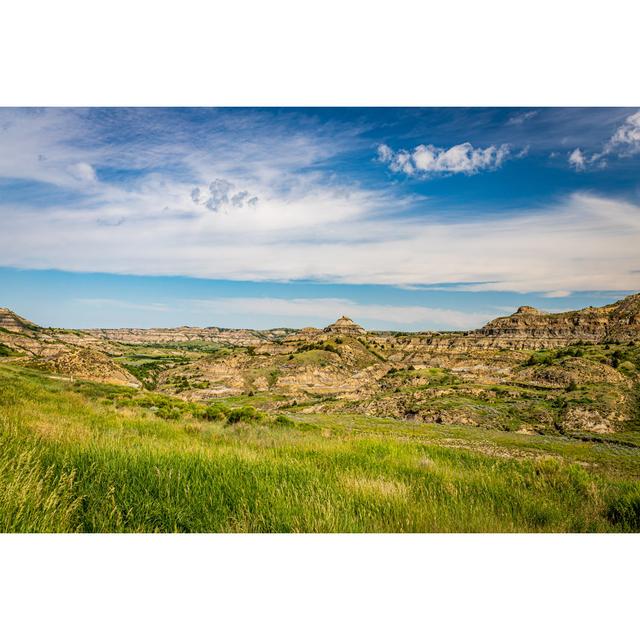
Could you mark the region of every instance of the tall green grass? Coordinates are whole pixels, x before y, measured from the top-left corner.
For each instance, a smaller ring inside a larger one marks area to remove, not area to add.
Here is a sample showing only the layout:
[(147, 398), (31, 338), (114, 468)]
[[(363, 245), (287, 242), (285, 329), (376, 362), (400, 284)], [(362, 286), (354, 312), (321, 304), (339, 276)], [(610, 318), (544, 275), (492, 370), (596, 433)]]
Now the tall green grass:
[(142, 391), (52, 379), (40, 373), (0, 364), (0, 531), (166, 532), (222, 532), (585, 531), (640, 531), (640, 449), (630, 446), (576, 442), (555, 438), (424, 425), (347, 416), (290, 416), (294, 420), (208, 420), (188, 411), (173, 419), (161, 416)]

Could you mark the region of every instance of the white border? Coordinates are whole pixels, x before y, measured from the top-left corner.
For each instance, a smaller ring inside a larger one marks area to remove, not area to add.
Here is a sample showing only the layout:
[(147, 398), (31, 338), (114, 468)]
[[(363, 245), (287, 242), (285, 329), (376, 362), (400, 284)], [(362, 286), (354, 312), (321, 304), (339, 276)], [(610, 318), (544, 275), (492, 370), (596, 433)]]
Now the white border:
[(451, 2), (420, 0), (370, 1), (326, 0), (317, 3), (289, 0), (208, 2), (203, 0), (112, 0), (105, 2), (78, 0), (22, 0), (3, 3), (0, 30), (0, 59), (2, 63), (0, 101), (3, 105), (109, 106), (366, 105), (443, 106), (454, 105), (598, 105), (639, 106), (640, 100), (637, 77), (639, 5), (625, 0), (579, 0), (520, 2), (509, 0), (458, 0)]
[(302, 535), (111, 535), (69, 535), (65, 536), (7, 536), (2, 539), (2, 562), (0, 635), (6, 638), (186, 638), (205, 637), (236, 638), (403, 638), (407, 637), (519, 639), (628, 637), (637, 624), (637, 593), (634, 587), (640, 566), (636, 535), (497, 535), (493, 536), (349, 535), (320, 536)]
[[(206, 106), (317, 105), (443, 106), (448, 105), (640, 105), (640, 84), (637, 79), (639, 8), (630, 2), (458, 0), (454, 2), (325, 0), (321, 3), (276, 0), (235, 2), (114, 0), (108, 2), (23, 0), (3, 3), (0, 21), (0, 104), (7, 106), (164, 105)], [(443, 638), (628, 637), (636, 628), (636, 584), (639, 566), (638, 536), (368, 536), (0, 536), (0, 635), (7, 638), (162, 638), (169, 637), (380, 638), (413, 636)]]

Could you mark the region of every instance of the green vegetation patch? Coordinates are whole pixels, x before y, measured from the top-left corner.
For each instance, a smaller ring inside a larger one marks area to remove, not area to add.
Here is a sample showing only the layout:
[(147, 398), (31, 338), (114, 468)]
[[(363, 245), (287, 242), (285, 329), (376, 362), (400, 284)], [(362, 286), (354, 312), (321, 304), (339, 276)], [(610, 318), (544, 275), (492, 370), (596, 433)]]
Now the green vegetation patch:
[(349, 415), (312, 415), (278, 416), (249, 406), (230, 408), (223, 403), (199, 404), (131, 388), (54, 380), (38, 372), (4, 364), (0, 366), (0, 531), (170, 532), (175, 531), (329, 532), (334, 531), (639, 531), (640, 449), (606, 442), (579, 442), (557, 436), (531, 436), (459, 426), (429, 425)]

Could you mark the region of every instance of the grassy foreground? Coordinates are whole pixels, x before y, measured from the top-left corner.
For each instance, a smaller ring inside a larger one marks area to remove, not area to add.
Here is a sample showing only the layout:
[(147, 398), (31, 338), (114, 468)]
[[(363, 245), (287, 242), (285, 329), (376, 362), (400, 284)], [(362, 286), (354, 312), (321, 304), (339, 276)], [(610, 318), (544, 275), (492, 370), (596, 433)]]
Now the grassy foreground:
[(62, 380), (13, 365), (0, 364), (0, 532), (387, 532), (640, 531), (640, 437), (634, 432), (596, 441), (404, 422), (355, 416), (291, 414), (279, 418), (188, 403), (123, 387)]

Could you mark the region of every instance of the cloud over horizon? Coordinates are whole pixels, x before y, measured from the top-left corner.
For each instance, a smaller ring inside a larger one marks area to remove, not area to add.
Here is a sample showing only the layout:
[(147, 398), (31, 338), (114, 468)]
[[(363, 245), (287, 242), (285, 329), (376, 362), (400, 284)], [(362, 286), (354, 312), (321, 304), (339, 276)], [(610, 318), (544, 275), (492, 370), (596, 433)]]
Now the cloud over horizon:
[[(177, 275), (230, 280), (328, 282), (402, 287), (439, 284), (465, 291), (542, 292), (553, 298), (577, 291), (640, 289), (640, 205), (630, 200), (628, 183), (606, 195), (589, 187), (589, 172), (547, 168), (547, 153), (532, 173), (535, 146), (526, 163), (512, 162), (510, 173), (517, 181), (502, 184), (497, 169), (529, 150), (525, 130), (549, 118), (548, 113), (514, 112), (511, 124), (502, 112), (494, 120), (521, 133), (518, 144), (423, 144), (404, 152), (402, 139), (427, 139), (413, 130), (426, 115), (416, 116), (402, 138), (380, 136), (389, 127), (327, 119), (308, 113), (220, 110), (184, 114), (175, 110), (0, 110), (0, 204), (0, 265), (8, 267), (148, 275)], [(640, 112), (626, 116), (621, 125), (618, 111), (609, 118), (617, 124), (603, 150), (633, 157), (640, 148)], [(377, 147), (377, 159), (395, 173), (416, 177), (459, 175), (455, 189), (447, 190), (447, 181), (397, 180), (392, 183), (371, 157), (372, 140), (396, 140)], [(462, 140), (460, 129), (474, 129), (455, 109), (437, 140)], [(553, 170), (557, 182), (562, 171), (571, 178), (566, 189), (548, 194), (540, 172)], [(569, 155), (572, 168), (585, 168), (591, 160), (584, 143)], [(556, 129), (568, 116), (558, 111)], [(523, 117), (527, 127), (513, 127)], [(439, 111), (430, 117), (444, 119)]]
[(0, 205), (0, 252), (4, 266), (147, 275), (180, 275), (220, 279), (266, 281), (311, 280), (342, 283), (406, 285), (455, 282), (460, 291), (562, 291), (640, 289), (637, 248), (640, 244), (640, 206), (578, 193), (556, 206), (507, 215), (448, 221), (434, 210), (429, 217), (384, 217), (378, 213), (392, 202), (383, 202), (375, 192), (322, 190), (294, 200), (268, 199), (259, 206), (236, 209), (233, 216), (213, 217), (176, 188), (170, 208), (161, 213), (154, 193), (133, 195), (128, 205), (108, 205), (98, 210), (103, 224), (96, 224), (96, 210), (53, 208), (43, 211), (22, 210), (19, 216), (9, 217), (7, 208)]

